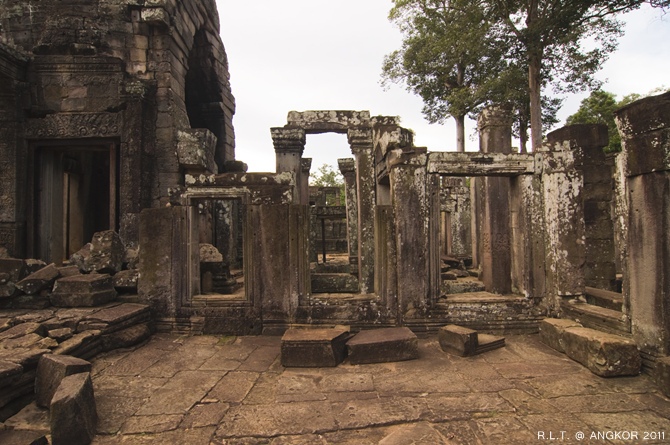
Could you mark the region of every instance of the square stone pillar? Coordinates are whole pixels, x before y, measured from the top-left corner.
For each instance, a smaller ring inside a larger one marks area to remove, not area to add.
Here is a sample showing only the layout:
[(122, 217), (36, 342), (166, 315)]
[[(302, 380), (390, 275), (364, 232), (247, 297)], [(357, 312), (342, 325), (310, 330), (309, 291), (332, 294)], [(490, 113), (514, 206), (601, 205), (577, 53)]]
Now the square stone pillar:
[(582, 162), (582, 146), (598, 144), (603, 136), (594, 126), (580, 126), (564, 127), (547, 135), (548, 142), (538, 150), (542, 153), (543, 170), (542, 175), (542, 192), (544, 200), (544, 216), (546, 239), (546, 276), (547, 304), (555, 308), (559, 306), (562, 297), (583, 295), (585, 289), (584, 268), (586, 258), (585, 243), (585, 228), (583, 208), (583, 174), (578, 168)]
[(358, 252), (359, 248), (358, 237), (358, 202), (356, 180), (355, 160), (350, 158), (338, 159), (338, 164), (340, 171), (344, 177), (345, 185), (346, 208), (347, 224), (348, 248), (350, 266), (352, 269), (352, 273), (358, 274)]
[[(510, 210), (509, 205), (510, 179), (505, 177), (483, 177), (478, 180), (478, 191), (477, 208), (479, 213), (477, 220), (479, 226), (478, 259), (481, 269), (481, 278), (487, 291), (499, 294), (511, 293), (511, 283)], [(511, 133), (512, 117), (510, 111), (500, 107), (488, 107), (480, 115), (478, 121), (480, 140), (480, 153), (511, 153)]]
[(362, 294), (374, 293), (374, 252), (375, 242), (374, 238), (375, 216), (375, 182), (374, 156), (372, 138), (372, 129), (365, 127), (348, 129), (348, 141), (355, 158), (355, 164), (358, 204), (358, 261), (360, 290)]
[(389, 173), (395, 228), (397, 283), (397, 292), (399, 315), (405, 322), (425, 317), (432, 299), (439, 289), (439, 255), (439, 239), (439, 176), (429, 175), (426, 168), (427, 158), (426, 154), (420, 154), (398, 163), (393, 166)]
[(303, 202), (301, 190), (302, 164), (302, 156), (306, 142), (306, 137), (304, 129), (298, 128), (276, 127), (271, 129), (271, 133), (276, 155), (276, 173), (290, 172), (294, 174), (295, 180), (293, 194), (294, 204), (300, 204)]
[(622, 139), (624, 172), (628, 194), (627, 237), (627, 263), (624, 272), (624, 298), (630, 300), (630, 314), (633, 337), (641, 351), (645, 362), (670, 353), (670, 92), (639, 100), (617, 111), (616, 116), (617, 125)]

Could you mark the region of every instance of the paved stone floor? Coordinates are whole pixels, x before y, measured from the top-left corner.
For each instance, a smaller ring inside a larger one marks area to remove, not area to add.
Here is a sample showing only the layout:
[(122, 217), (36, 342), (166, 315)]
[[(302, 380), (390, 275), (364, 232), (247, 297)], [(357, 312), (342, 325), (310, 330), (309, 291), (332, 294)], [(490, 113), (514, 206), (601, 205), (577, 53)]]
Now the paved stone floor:
[[(139, 348), (109, 353), (94, 360), (93, 379), (100, 421), (95, 444), (247, 444), (395, 444), (526, 444), (549, 443), (670, 443), (670, 401), (661, 395), (647, 376), (606, 379), (597, 377), (575, 362), (539, 343), (537, 336), (507, 336), (507, 347), (468, 359), (443, 354), (435, 337), (420, 339), (421, 358), (413, 361), (353, 366), (346, 362), (336, 368), (284, 368), (279, 364), (280, 339), (276, 337), (232, 337), (157, 335)], [(29, 444), (28, 438), (46, 428), (46, 413), (31, 406), (7, 422), (13, 430), (0, 431), (1, 444)], [(575, 439), (582, 432), (585, 440)]]

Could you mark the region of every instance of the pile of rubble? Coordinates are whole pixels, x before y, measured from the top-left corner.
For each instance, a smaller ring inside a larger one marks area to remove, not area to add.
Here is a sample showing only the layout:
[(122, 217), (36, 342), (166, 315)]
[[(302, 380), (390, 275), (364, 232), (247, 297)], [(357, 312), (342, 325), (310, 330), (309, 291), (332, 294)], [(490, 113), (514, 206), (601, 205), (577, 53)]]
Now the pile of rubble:
[(30, 259), (0, 258), (0, 421), (16, 412), (33, 396), (38, 360), (45, 355), (68, 355), (89, 360), (102, 352), (133, 345), (149, 337), (152, 331), (150, 307), (134, 303), (132, 298), (119, 300), (119, 293), (136, 293), (137, 279), (137, 255), (129, 255), (115, 231), (97, 232), (92, 241), (72, 257), (69, 265), (62, 267)]

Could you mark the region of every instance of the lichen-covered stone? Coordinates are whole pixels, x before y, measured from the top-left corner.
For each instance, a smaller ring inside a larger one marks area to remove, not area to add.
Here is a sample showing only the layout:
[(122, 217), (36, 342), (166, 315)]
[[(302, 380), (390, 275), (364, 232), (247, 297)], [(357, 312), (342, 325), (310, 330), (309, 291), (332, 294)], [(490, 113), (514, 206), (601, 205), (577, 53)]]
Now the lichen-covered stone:
[(639, 374), (641, 369), (641, 358), (636, 344), (631, 340), (619, 336), (581, 327), (564, 329), (562, 345), (567, 356), (582, 364), (595, 374), (603, 377), (624, 376), (634, 376)]
[(540, 340), (545, 344), (560, 352), (564, 352), (563, 341), (563, 335), (566, 329), (576, 327), (582, 327), (581, 323), (568, 319), (556, 319), (546, 318), (540, 323), (539, 328)]
[(108, 231), (96, 232), (93, 236), (91, 243), (91, 264), (94, 270), (100, 273), (114, 273), (118, 272), (122, 269), (126, 253), (120, 236), (115, 231), (109, 230)]
[(111, 276), (103, 274), (83, 274), (62, 278), (56, 282), (53, 291), (50, 296), (51, 304), (57, 307), (89, 307), (98, 306), (114, 300), (117, 295), (113, 285), (113, 280)]
[(50, 290), (52, 285), (60, 275), (57, 267), (53, 263), (29, 275), (17, 283), (16, 282), (16, 287), (28, 295), (34, 295), (38, 293), (42, 290)]

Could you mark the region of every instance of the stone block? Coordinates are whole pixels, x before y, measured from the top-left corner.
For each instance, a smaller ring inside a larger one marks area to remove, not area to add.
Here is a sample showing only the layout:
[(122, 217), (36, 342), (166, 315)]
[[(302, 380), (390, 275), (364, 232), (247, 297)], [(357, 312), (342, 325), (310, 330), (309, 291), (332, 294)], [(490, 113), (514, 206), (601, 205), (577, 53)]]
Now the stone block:
[(211, 244), (205, 243), (201, 243), (199, 253), (201, 263), (218, 263), (223, 262), (223, 256), (217, 248)]
[(50, 290), (50, 289), (54, 282), (59, 276), (58, 268), (53, 263), (29, 275), (17, 283), (16, 282), (16, 287), (20, 290), (29, 295), (34, 295), (38, 293), (42, 290)]
[(23, 368), (21, 365), (4, 360), (0, 360), (0, 388), (6, 387), (12, 385), (20, 377), (23, 372)]
[(564, 353), (563, 340), (563, 334), (566, 328), (582, 327), (581, 323), (568, 319), (552, 319), (548, 318), (540, 321), (539, 330), (540, 340), (548, 346), (559, 352)]
[(113, 285), (116, 290), (120, 292), (133, 293), (137, 293), (137, 287), (138, 283), (139, 273), (136, 269), (132, 270), (125, 270), (121, 271), (114, 275), (113, 280)]
[(113, 301), (116, 297), (116, 292), (113, 286), (113, 280), (111, 276), (104, 274), (82, 274), (63, 278), (57, 281), (50, 298), (51, 304), (57, 307), (95, 307)]
[(477, 331), (464, 327), (453, 325), (448, 325), (441, 328), (438, 333), (438, 337), (441, 348), (445, 352), (461, 356), (470, 356), (475, 354), (478, 346), (478, 335)]
[(660, 358), (656, 361), (655, 378), (660, 390), (661, 390), (666, 397), (670, 397), (670, 357), (664, 357)]
[(313, 273), (311, 276), (311, 288), (313, 293), (359, 293), (359, 282), (358, 277), (354, 276), (349, 273)]
[(27, 335), (35, 333), (39, 333), (42, 331), (42, 327), (40, 323), (34, 322), (28, 322), (24, 323), (21, 323), (5, 330), (0, 333), (0, 341), (8, 339), (15, 339)]
[(121, 271), (125, 258), (126, 254), (124, 246), (120, 237), (117, 233), (111, 230), (95, 232), (92, 239), (90, 251), (91, 257), (91, 264), (94, 270), (101, 273), (115, 273)]
[(351, 364), (362, 364), (401, 361), (416, 359), (419, 357), (418, 345), (418, 340), (416, 336), (409, 328), (403, 327), (386, 328), (366, 330), (360, 332), (347, 342), (348, 353)]
[(305, 329), (294, 328), (288, 329), (282, 337), (281, 350), (281, 364), (286, 367), (334, 367), (343, 361), (347, 353), (346, 341), (350, 338), (349, 327), (324, 328)]
[(79, 251), (75, 252), (70, 258), (70, 263), (78, 267), (81, 272), (85, 273), (89, 273), (93, 270), (93, 266), (91, 256), (91, 243), (87, 243), (86, 245), (82, 247)]
[[(7, 258), (0, 258), (0, 274), (6, 274), (6, 280), (10, 282), (16, 283), (22, 279), (25, 269), (25, 265), (24, 260), (19, 259)], [(1, 285), (6, 283), (0, 282)]]
[(50, 407), (50, 422), (52, 441), (52, 445), (89, 445), (94, 438), (96, 431), (98, 418), (97, 413), (92, 382), (88, 371), (68, 376), (64, 378), (53, 397)]
[(41, 357), (38, 363), (35, 384), (36, 402), (38, 406), (45, 408), (49, 407), (52, 399), (63, 379), (70, 375), (87, 372), (91, 372), (91, 364), (87, 361), (74, 357), (63, 355), (46, 354)]
[(595, 374), (603, 377), (624, 376), (634, 376), (639, 374), (641, 369), (641, 358), (635, 342), (620, 336), (610, 334), (587, 328), (566, 328), (563, 334), (563, 347), (567, 356), (583, 365)]
[(214, 158), (214, 154), (217, 142), (216, 136), (210, 130), (198, 128), (198, 129), (179, 130), (177, 134), (178, 141), (177, 146), (177, 154), (180, 163), (184, 168), (205, 171), (216, 172), (216, 164)]
[(42, 260), (38, 259), (26, 259), (24, 261), (26, 269), (26, 274), (28, 275), (36, 272), (42, 269), (48, 265)]
[(101, 340), (104, 351), (109, 351), (116, 349), (130, 347), (143, 341), (151, 336), (151, 330), (147, 322), (134, 326), (125, 329), (101, 336)]
[(60, 343), (69, 339), (73, 337), (73, 329), (66, 327), (62, 327), (64, 328), (60, 328), (49, 330), (47, 334), (49, 338), (53, 338)]
[(67, 277), (76, 275), (80, 275), (81, 273), (78, 267), (73, 265), (71, 266), (59, 267), (58, 270), (61, 277)]

